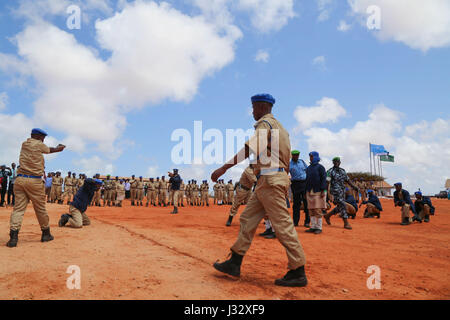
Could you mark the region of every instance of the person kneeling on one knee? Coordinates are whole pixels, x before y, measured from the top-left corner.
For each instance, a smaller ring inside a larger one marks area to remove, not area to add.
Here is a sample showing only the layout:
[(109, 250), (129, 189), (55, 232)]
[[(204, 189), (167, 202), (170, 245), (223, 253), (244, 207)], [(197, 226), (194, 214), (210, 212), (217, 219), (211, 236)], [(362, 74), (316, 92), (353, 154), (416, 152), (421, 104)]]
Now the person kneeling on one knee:
[(86, 179), (83, 186), (79, 189), (70, 205), (69, 210), (69, 214), (63, 214), (60, 219), (58, 224), (61, 228), (67, 224), (69, 226), (75, 228), (80, 228), (83, 226), (89, 225), (90, 221), (88, 217), (85, 212), (86, 212), (88, 205), (92, 200), (95, 193), (101, 186), (103, 182), (98, 179)]
[(364, 218), (370, 218), (376, 216), (379, 220), (381, 211), (383, 211), (382, 206), (378, 198), (373, 190), (368, 190), (369, 199), (367, 201), (363, 201), (360, 206), (360, 207), (363, 205), (367, 205), (364, 214)]

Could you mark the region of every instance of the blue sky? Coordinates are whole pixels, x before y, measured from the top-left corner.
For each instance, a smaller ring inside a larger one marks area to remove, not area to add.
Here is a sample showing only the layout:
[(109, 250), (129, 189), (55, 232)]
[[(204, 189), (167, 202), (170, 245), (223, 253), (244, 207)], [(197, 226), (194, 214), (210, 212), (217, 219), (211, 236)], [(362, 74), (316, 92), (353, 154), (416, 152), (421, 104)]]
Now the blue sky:
[[(59, 155), (47, 157), (47, 169), (56, 170), (123, 175), (161, 176), (174, 167), (180, 167), (183, 178), (207, 179), (216, 166), (173, 165), (170, 152), (176, 144), (170, 138), (174, 129), (183, 128), (193, 132), (194, 121), (202, 121), (204, 130), (214, 127), (225, 133), (225, 129), (252, 128), (254, 121), (250, 113), (250, 98), (254, 93), (269, 92), (277, 99), (273, 112), (290, 133), (292, 147), (300, 150), (304, 156), (313, 149), (321, 153), (326, 168), (333, 156), (340, 155), (347, 171), (369, 171), (368, 142), (385, 145), (396, 157), (396, 164), (385, 164), (385, 175), (390, 183), (401, 181), (412, 191), (419, 188), (429, 193), (437, 193), (449, 177), (450, 123), (448, 113), (450, 106), (450, 6), (440, 1), (410, 1), (408, 7), (379, 0), (372, 1), (358, 0), (351, 1), (225, 0), (208, 1), (196, 0), (168, 1), (170, 8), (160, 2), (91, 0), (85, 1), (24, 1), (0, 3), (0, 136), (8, 141), (0, 162), (17, 161), (20, 145), (35, 125), (49, 132), (48, 144), (63, 142), (69, 148)], [(381, 30), (368, 30), (365, 23), (368, 16), (364, 8), (373, 4), (380, 6)], [(81, 29), (68, 30), (66, 7), (71, 4), (79, 5), (82, 14)], [(224, 178), (238, 178), (242, 167), (228, 173)], [(257, 52), (265, 52), (266, 60), (255, 60)], [(350, 27), (345, 31), (337, 30), (342, 21)], [(178, 21), (187, 28), (177, 29)], [(425, 16), (417, 17), (415, 12), (423, 12)], [(94, 100), (85, 100), (92, 93)]]

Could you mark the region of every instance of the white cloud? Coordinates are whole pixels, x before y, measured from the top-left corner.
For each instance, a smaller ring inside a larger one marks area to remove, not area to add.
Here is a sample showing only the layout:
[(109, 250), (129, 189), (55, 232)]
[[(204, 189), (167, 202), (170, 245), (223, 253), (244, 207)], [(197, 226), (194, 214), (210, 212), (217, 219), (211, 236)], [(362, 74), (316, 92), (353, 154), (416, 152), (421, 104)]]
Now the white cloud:
[(403, 43), (411, 48), (426, 51), (432, 48), (438, 48), (450, 46), (450, 1), (446, 0), (394, 0), (348, 0), (352, 12), (359, 20), (363, 26), (366, 26), (366, 21), (368, 17), (366, 11), (368, 7), (373, 5), (378, 6), (381, 10), (381, 30), (373, 33), (382, 41), (395, 41)]
[(238, 0), (237, 6), (240, 9), (251, 13), (251, 22), (254, 27), (261, 32), (266, 33), (272, 31), (278, 31), (288, 23), (288, 21), (296, 16), (293, 8), (294, 2), (293, 0)]
[(261, 62), (268, 63), (270, 56), (268, 52), (264, 50), (258, 50), (258, 51), (255, 57), (255, 61), (257, 62)]
[(159, 171), (159, 167), (157, 166), (152, 166), (148, 167), (147, 171), (147, 175), (150, 177), (156, 178), (160, 173)]
[(337, 26), (338, 31), (345, 32), (350, 30), (351, 29), (351, 25), (346, 22), (345, 20), (341, 20), (339, 23), (338, 28)]
[[(38, 97), (34, 104), (34, 122), (66, 134), (65, 140), (68, 144), (68, 149), (81, 152), (89, 143), (96, 143), (102, 152), (117, 153), (116, 141), (121, 135), (126, 125), (126, 112), (150, 104), (156, 104), (166, 99), (177, 101), (189, 101), (196, 94), (200, 82), (234, 60), (234, 44), (240, 35), (223, 30), (216, 24), (211, 24), (202, 16), (188, 16), (163, 3), (137, 1), (132, 4), (127, 4), (122, 11), (109, 18), (96, 21), (96, 36), (101, 48), (112, 53), (106, 62), (99, 57), (97, 51), (78, 42), (73, 35), (46, 22), (34, 20), (14, 38), (20, 58), (2, 54), (7, 60), (0, 62), (0, 69), (30, 76), (36, 81)], [(49, 11), (58, 12), (59, 5)]]
[(320, 123), (336, 122), (341, 117), (346, 115), (346, 110), (340, 105), (338, 101), (332, 98), (325, 97), (320, 100), (316, 102), (316, 106), (309, 107), (299, 106), (294, 110), (294, 116), (298, 123), (298, 128), (301, 130), (305, 130), (311, 127), (315, 124)]
[(334, 4), (334, 0), (316, 0), (319, 12), (318, 21), (321, 22), (328, 20), (330, 16), (332, 9), (332, 5)]
[(0, 111), (6, 109), (6, 107), (8, 103), (8, 94), (5, 92), (0, 92)]
[(82, 158), (78, 160), (74, 160), (73, 162), (76, 167), (71, 169), (72, 170), (80, 172), (86, 174), (89, 178), (97, 173), (104, 175), (110, 174), (112, 176), (116, 174), (114, 165), (96, 155), (92, 157), (88, 158)]
[(395, 156), (395, 164), (384, 164), (384, 175), (391, 183), (402, 181), (409, 191), (415, 191), (418, 187), (430, 194), (436, 193), (450, 173), (446, 170), (450, 157), (450, 120), (438, 119), (433, 122), (424, 121), (404, 127), (401, 122), (402, 114), (383, 105), (375, 107), (369, 115), (369, 119), (365, 121), (357, 121), (353, 127), (343, 128), (337, 131), (332, 131), (324, 127), (311, 127), (303, 131), (307, 141), (309, 150), (316, 150), (321, 154), (322, 162), (327, 168), (331, 166), (331, 157), (341, 156), (344, 169), (348, 171), (369, 171), (369, 143), (384, 145), (391, 154)]
[(327, 69), (326, 66), (326, 60), (325, 56), (318, 56), (314, 58), (312, 62), (312, 65), (317, 67), (320, 69), (318, 70), (325, 71)]

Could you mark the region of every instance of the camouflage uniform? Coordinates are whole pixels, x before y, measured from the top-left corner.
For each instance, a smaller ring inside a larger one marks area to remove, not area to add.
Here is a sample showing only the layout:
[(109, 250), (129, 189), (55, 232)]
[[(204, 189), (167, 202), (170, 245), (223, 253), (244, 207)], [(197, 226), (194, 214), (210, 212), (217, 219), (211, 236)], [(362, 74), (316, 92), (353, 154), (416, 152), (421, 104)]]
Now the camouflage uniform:
[(345, 183), (349, 181), (349, 178), (345, 170), (339, 167), (333, 167), (327, 171), (327, 179), (330, 183), (330, 192), (333, 197), (333, 202), (336, 206), (333, 213), (338, 213), (344, 219), (348, 219), (348, 216), (345, 203)]

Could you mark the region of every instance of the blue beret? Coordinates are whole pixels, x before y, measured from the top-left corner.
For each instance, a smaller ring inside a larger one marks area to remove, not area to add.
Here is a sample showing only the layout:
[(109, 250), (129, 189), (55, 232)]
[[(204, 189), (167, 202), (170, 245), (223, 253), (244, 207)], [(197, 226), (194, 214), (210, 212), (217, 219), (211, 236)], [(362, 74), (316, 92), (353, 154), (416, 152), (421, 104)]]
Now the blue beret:
[(375, 192), (374, 191), (370, 189), (366, 192), (371, 193)]
[(414, 193), (417, 195), (422, 195), (422, 192), (418, 191)]
[(34, 130), (33, 128), (31, 134), (38, 134), (46, 136), (49, 135), (43, 130), (38, 128), (34, 128)]
[(95, 181), (96, 183), (101, 185), (102, 183), (103, 185), (103, 181), (99, 179), (95, 179)]
[(275, 100), (273, 96), (269, 94), (258, 94), (251, 97), (251, 101), (253, 102), (257, 102), (259, 101), (271, 103), (273, 105), (275, 104)]
[(398, 182), (393, 185), (396, 186), (398, 185), (400, 186), (403, 184), (400, 182)]

